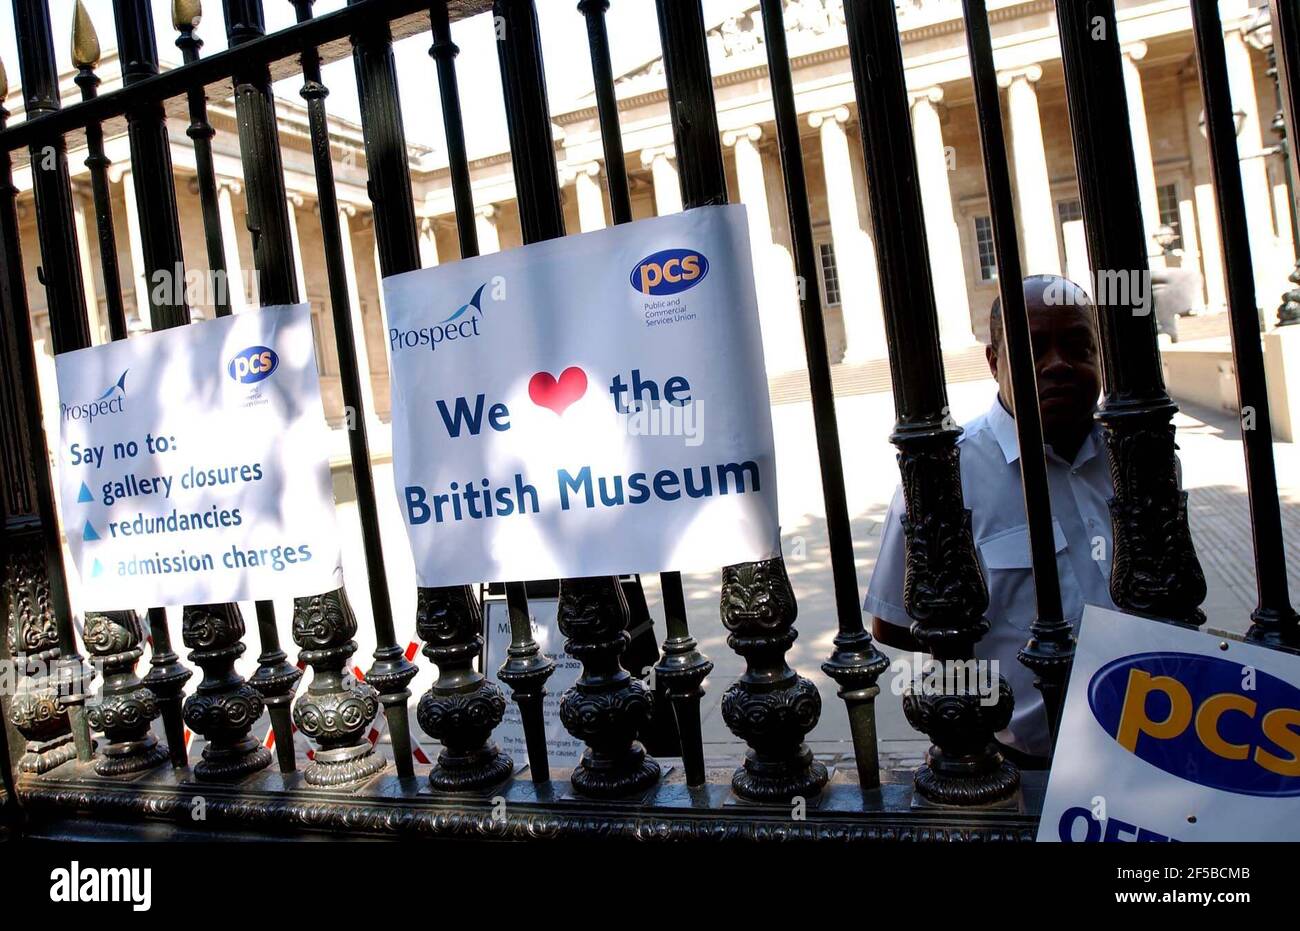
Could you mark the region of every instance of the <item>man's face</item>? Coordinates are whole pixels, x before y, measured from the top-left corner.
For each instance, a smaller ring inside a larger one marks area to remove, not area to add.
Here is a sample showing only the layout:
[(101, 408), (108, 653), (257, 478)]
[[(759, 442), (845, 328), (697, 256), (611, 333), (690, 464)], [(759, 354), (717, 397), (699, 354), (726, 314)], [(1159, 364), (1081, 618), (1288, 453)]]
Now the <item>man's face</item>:
[[(1058, 438), (1063, 440), (1090, 429), (1101, 387), (1101, 376), (1098, 348), (1089, 307), (1067, 303), (1047, 306), (1035, 289), (1026, 289), (1026, 299), (1044, 439), (1046, 443), (1056, 445)], [(996, 350), (990, 345), (988, 352), (990, 366), (997, 380), (1003, 400), (1014, 414), (1009, 365), (1006, 360), (1006, 340)]]

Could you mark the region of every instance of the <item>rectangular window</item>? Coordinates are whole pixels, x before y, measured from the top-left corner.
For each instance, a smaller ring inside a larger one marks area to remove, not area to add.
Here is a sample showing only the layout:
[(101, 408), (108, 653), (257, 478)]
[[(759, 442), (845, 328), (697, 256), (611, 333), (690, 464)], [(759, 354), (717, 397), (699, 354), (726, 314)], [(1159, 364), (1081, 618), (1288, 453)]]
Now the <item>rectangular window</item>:
[(1072, 199), (1057, 202), (1058, 221), (1062, 226), (1066, 223), (1083, 219), (1081, 201), (1077, 199)]
[(841, 295), (834, 246), (830, 243), (819, 243), (819, 254), (825, 302), (827, 306), (838, 306), (841, 302)]
[(975, 234), (978, 256), (980, 280), (987, 282), (996, 281), (998, 276), (991, 221), (990, 216), (976, 216), (974, 220)]
[(1179, 207), (1178, 187), (1176, 182), (1157, 186), (1157, 199), (1160, 224), (1169, 226), (1175, 232), (1175, 237), (1168, 248), (1175, 249), (1183, 249), (1183, 239), (1181, 233), (1181, 219)]

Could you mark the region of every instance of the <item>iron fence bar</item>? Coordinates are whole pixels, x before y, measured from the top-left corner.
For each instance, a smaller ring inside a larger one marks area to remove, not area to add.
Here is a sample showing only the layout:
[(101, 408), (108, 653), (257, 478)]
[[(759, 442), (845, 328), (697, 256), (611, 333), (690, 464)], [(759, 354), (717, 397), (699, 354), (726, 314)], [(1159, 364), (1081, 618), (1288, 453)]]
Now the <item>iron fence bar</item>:
[[(653, 669), (657, 680), (672, 707), (688, 787), (702, 786), (706, 783), (700, 713), (704, 681), (714, 666), (699, 650), (697, 642), (690, 633), (681, 572), (667, 571), (659, 575), (666, 623), (662, 657)], [(585, 17), (605, 163), (605, 173), (614, 224), (630, 223), (632, 216), (631, 201), (605, 19), (610, 0), (579, 0), (578, 9)]]
[[(16, 663), (18, 679), (6, 704), (6, 721), (23, 739), (23, 747), (12, 747), (4, 765), (25, 772), (44, 772), (72, 758), (76, 753), (68, 716), (58, 701), (57, 684), (30, 666), (29, 662), (59, 659), (59, 627), (71, 617), (50, 474), (44, 463), (47, 446), (42, 417), (29, 312), (10, 154), (0, 154), (0, 447), (5, 465), (0, 500), (0, 567), (3, 571), (0, 606), (3, 611), (5, 649)], [(0, 130), (10, 115), (2, 105), (9, 86), (0, 62)]]
[(1008, 364), (1010, 370), (1023, 496), (1030, 545), (1037, 614), (1031, 626), (1031, 635), (1019, 658), (1035, 675), (1035, 685), (1043, 695), (1051, 739), (1055, 745), (1066, 684), (1074, 654), (1074, 635), (1064, 616), (1056, 557), (1050, 493), (1037, 391), (1035, 364), (1024, 295), (1015, 214), (986, 0), (964, 0), (964, 16), (996, 259)]
[[(0, 132), (0, 150), (12, 151), (57, 138), (93, 123), (102, 123), (139, 106), (187, 96), (191, 88), (226, 81), (238, 70), (252, 63), (268, 64), (299, 55), (303, 49), (329, 45), (346, 37), (358, 29), (381, 18), (386, 22), (404, 21), (428, 6), (429, 0), (363, 0), (302, 24), (275, 31), (243, 46), (218, 52), (189, 66), (137, 77), (129, 86), (85, 102), (43, 113)], [(470, 15), (487, 8), (488, 0), (451, 0), (460, 15)]]
[[(232, 311), (229, 293), (232, 284), (228, 279), (211, 144), (215, 132), (208, 120), (206, 94), (203, 86), (197, 85), (188, 90), (187, 99), (190, 122), (186, 132), (193, 146), (210, 281), (214, 284), (214, 310), (217, 317), (230, 316)], [(173, 0), (173, 24), (179, 35), (175, 44), (182, 52), (184, 64), (190, 66), (198, 62), (203, 43), (196, 33), (201, 13), (200, 0)], [(242, 289), (243, 283), (239, 282), (235, 284)]]
[[(104, 152), (104, 139), (102, 126), (96, 122), (86, 126), (87, 157), (84, 162), (90, 172), (92, 190), (110, 336), (114, 340), (127, 338), (125, 309), (122, 298), (122, 286), (117, 258), (109, 182), (107, 173), (110, 163)], [(74, 80), (80, 89), (83, 101), (89, 101), (97, 96), (100, 79), (95, 73), (100, 57), (99, 43), (84, 7), (78, 4), (74, 21), (73, 63), (79, 70)], [(90, 34), (83, 43), (79, 35), (88, 29)]]
[(433, 2), (429, 8), (433, 41), (428, 51), (436, 66), (448, 156), (449, 172), (455, 210), (461, 258), (479, 256), (479, 246), (475, 221), (471, 179), (467, 154), (455, 62), (459, 50), (450, 37), (450, 19), (445, 3)]
[[(180, 744), (170, 742), (173, 735), (167, 721), (179, 726), (181, 714), (179, 696), (169, 695), (166, 686), (157, 694), (136, 676), (136, 663), (143, 650), (144, 632), (135, 611), (86, 612), (82, 635), (89, 651), (104, 664), (103, 695), (87, 713), (92, 730), (104, 731), (109, 742), (95, 766), (100, 775), (121, 775), (146, 770), (170, 757), (183, 766), (186, 761), (182, 727), (176, 735)], [(115, 340), (128, 337), (118, 270), (107, 175), (108, 159), (104, 156), (102, 127), (97, 124), (86, 128), (88, 156), (85, 163), (92, 176), (98, 237), (105, 283), (111, 337)], [(98, 36), (81, 0), (75, 4), (71, 54), (79, 72), (75, 78), (84, 98), (93, 98), (100, 82), (94, 71), (101, 57)], [(165, 708), (169, 744), (159, 745), (151, 732), (151, 723)], [(187, 670), (179, 671), (179, 684), (190, 678)]]
[(776, 126), (796, 270), (801, 282), (800, 309), (808, 368), (811, 400), (825, 510), (838, 628), (831, 657), (821, 667), (838, 685), (847, 709), (860, 784), (865, 791), (879, 788), (880, 778), (874, 700), (879, 693), (878, 678), (890, 665), (864, 626), (844, 479), (839, 436), (818, 277), (818, 270), (782, 5), (780, 0), (762, 0), (761, 6)]
[[(509, 762), (488, 739), (504, 712), (504, 704), (493, 701), (490, 683), (464, 666), (470, 640), (481, 635), (481, 622), (474, 620), (480, 611), (468, 584), (420, 589), (416, 594), (416, 631), (425, 642), (425, 657), (441, 657), (446, 670), (439, 669), (439, 678), (417, 706), (421, 727), (443, 740), (443, 751), (429, 779), (436, 789), (469, 788), (499, 780), (503, 762)], [(411, 186), (389, 22), (369, 22), (351, 38), (365, 140), (365, 161), (369, 175), (369, 192), (374, 211), (374, 231), (383, 277), (420, 268), (420, 251)], [(459, 685), (483, 700), (479, 710), (492, 721), (485, 734), (467, 718), (453, 719), (445, 713), (456, 700)], [(417, 670), (412, 666), (403, 689)]]
[[(339, 206), (336, 193), (325, 99), (329, 92), (322, 82), (320, 57), (315, 49), (305, 49), (300, 59), (304, 82), (300, 92), (307, 104), (321, 230), (344, 404), (352, 414), (347, 426), (349, 446), (376, 641), (375, 661), (365, 681), (393, 699), (383, 702), (400, 777), (413, 776), (409, 736), (408, 693), (402, 694), (410, 677), (401, 682), (395, 681), (415, 669), (396, 641), (368, 437), (370, 411), (366, 411), (360, 360), (357, 350), (359, 337), (354, 331)], [(326, 637), (314, 637), (304, 647), (303, 659), (312, 664), (321, 681), (310, 683), (307, 699), (300, 699), (299, 724), (327, 720), (307, 713), (314, 705), (355, 701), (362, 717), (367, 709), (367, 688), (344, 688), (341, 674), (354, 649), (345, 649), (356, 627), (351, 612), (333, 611)], [(311, 20), (313, 0), (293, 0), (298, 22)], [(327, 737), (332, 744), (341, 743), (340, 736), (320, 728), (313, 738)], [(374, 764), (354, 763), (350, 772), (339, 771), (352, 777)], [(367, 737), (361, 732), (347, 735), (355, 748)]]
[(596, 101), (606, 169), (606, 181), (614, 224), (621, 224), (632, 220), (631, 202), (619, 116), (605, 15), (610, 6), (609, 0), (581, 0), (577, 5), (586, 22)]
[[(248, 732), (263, 710), (262, 696), (235, 671), (234, 661), (244, 652), (244, 622), (237, 604), (184, 605), (182, 621), (182, 640), (191, 650), (190, 659), (203, 669), (203, 679), (182, 707), (184, 719), (191, 730), (207, 737), (202, 760), (193, 768), (196, 777), (217, 779), (255, 772), (270, 764), (270, 753)], [(183, 257), (166, 120), (162, 103), (145, 99), (127, 113), (132, 169), (140, 180), (167, 179), (167, 183), (136, 183), (135, 187), (145, 269), (150, 279), (167, 280), (183, 272)], [(152, 15), (148, 0), (113, 0), (123, 82), (127, 87), (147, 81), (160, 71)], [(149, 294), (153, 330), (189, 324), (190, 317), (182, 287), (153, 288)], [(176, 683), (170, 655), (164, 654), (144, 682), (152, 688), (151, 677), (163, 686)], [(154, 645), (170, 644), (162, 609), (150, 610), (151, 628), (156, 619), (165, 630), (153, 629)]]
[[(247, 209), (247, 224), (252, 240), (254, 264), (259, 276), (258, 298), (263, 305), (296, 304), (303, 296), (298, 294), (295, 258), (289, 220), (269, 66), (251, 63), (235, 72), (232, 78)], [(271, 718), (281, 772), (295, 771), (291, 706), (302, 673), (287, 657), (280, 644), (273, 605), (270, 601), (258, 601), (255, 606), (261, 647), (257, 670), (249, 682), (262, 696)], [(262, 0), (223, 0), (228, 44), (234, 49), (264, 34)], [(344, 627), (352, 616), (344, 588), (321, 596), (344, 604), (320, 608), (310, 597), (295, 599), (295, 631), (300, 630), (304, 612), (319, 624), (339, 620)], [(337, 764), (350, 776), (357, 765), (353, 746), (336, 747), (331, 739), (313, 762), (313, 779), (332, 784), (340, 780), (331, 772)], [(310, 636), (320, 637), (322, 627), (315, 628)], [(342, 741), (350, 734), (330, 734)], [(357, 728), (358, 738), (369, 721)]]
[(907, 566), (904, 604), (913, 621), (912, 634), (945, 669), (942, 693), (907, 691), (902, 702), (908, 721), (933, 739), (925, 764), (916, 772), (915, 787), (929, 802), (966, 805), (998, 802), (1015, 793), (1020, 773), (998, 750), (992, 736), (1008, 724), (1015, 700), (1005, 679), (1000, 677), (996, 703), (987, 704), (982, 696), (953, 694), (949, 663), (973, 659), (975, 646), (988, 630), (988, 595), (971, 534), (970, 513), (963, 499), (957, 439), (961, 432), (949, 416), (939, 331), (895, 6), (864, 0), (846, 0), (845, 9), (852, 74), (861, 124), (869, 203), (875, 239), (897, 423), (891, 441), (896, 445), (906, 507), (903, 523)]
[(1193, 30), (1206, 115), (1206, 127), (1227, 282), (1229, 316), (1251, 516), (1258, 600), (1247, 639), (1267, 646), (1300, 648), (1300, 619), (1291, 605), (1272, 442), (1273, 438), (1249, 241), (1247, 220), (1223, 39), (1223, 28), (1217, 4), (1203, 3), (1192, 6)]
[[(820, 697), (813, 683), (790, 668), (784, 656), (798, 635), (792, 626), (798, 610), (782, 556), (765, 561), (723, 567), (721, 591), (721, 618), (729, 633), (728, 645), (745, 659), (746, 671), (723, 695), (722, 712), (729, 729), (749, 746), (744, 764), (733, 773), (732, 789), (738, 795), (749, 800), (779, 802), (817, 794), (829, 779), (825, 766), (814, 760), (804, 739), (820, 717)], [(727, 188), (709, 65), (702, 6), (699, 0), (656, 0), (666, 82), (684, 207), (688, 208), (727, 203)]]
[[(1269, 0), (1273, 42), (1269, 53), (1275, 76), (1281, 121), (1273, 125), (1278, 131), (1283, 148), (1294, 246), (1300, 256), (1300, 6), (1290, 0)], [(1278, 309), (1278, 327), (1300, 324), (1300, 257), (1295, 267), (1288, 278), (1293, 287), (1285, 293)]]
[[(1148, 289), (1125, 287), (1116, 295), (1094, 293), (1101, 339), (1104, 397), (1097, 417), (1103, 428), (1114, 488), (1110, 506), (1113, 538), (1110, 583), (1111, 598), (1123, 611), (1198, 627), (1205, 620), (1199, 606), (1206, 596), (1206, 585), (1187, 522), (1186, 493), (1178, 489), (1172, 416), (1178, 409), (1165, 390), (1156, 339), (1156, 325), (1152, 305), (1141, 306), (1133, 292)], [(1127, 137), (1129, 125), (1114, 0), (1057, 0), (1056, 6), (1075, 159), (1090, 263), (1100, 280), (1111, 281), (1117, 275), (1127, 282), (1150, 282), (1134, 155), (1130, 146), (1114, 144)]]
[[(511, 628), (511, 641), (505, 661), (498, 671), (498, 678), (509, 687), (520, 710), (531, 779), (536, 784), (549, 783), (550, 775), (544, 716), (545, 683), (556, 667), (553, 660), (543, 654), (533, 637), (526, 585), (521, 582), (508, 582), (504, 585)], [(429, 6), (432, 40), (429, 52), (436, 65), (461, 259), (477, 257), (480, 250), (455, 64), (459, 49), (451, 39), (449, 14), (445, 3), (435, 2)], [(444, 589), (442, 597), (458, 604), (477, 604), (471, 591), (466, 598), (456, 589)], [(468, 629), (472, 618), (468, 618), (457, 638), (471, 644), (476, 633)], [(473, 686), (477, 692), (493, 701), (494, 690), (477, 681)], [(493, 779), (490, 761), (483, 781)], [(481, 607), (474, 607), (475, 616), (481, 616)]]
[[(653, 695), (619, 663), (628, 642), (629, 609), (619, 579), (613, 576), (561, 579), (559, 584), (558, 625), (566, 639), (565, 650), (583, 664), (580, 678), (561, 698), (560, 717), (567, 731), (587, 745), (570, 778), (575, 791), (591, 796), (616, 797), (646, 789), (660, 778), (660, 766), (634, 738), (652, 718)], [(523, 242), (533, 243), (564, 236), (565, 230), (536, 9), (532, 0), (496, 0), (492, 10), (502, 30), (497, 46)]]
[[(52, 337), (56, 354), (91, 345), (80, 264), (73, 229), (73, 208), (65, 142), (60, 136), (33, 150), (32, 174), (42, 266), (38, 276), (46, 291)], [(29, 119), (58, 111), (61, 106), (57, 68), (47, 6), (39, 0), (14, 0), (14, 16), (25, 105)], [(56, 515), (52, 503), (48, 512), (41, 512), (50, 589), (57, 631), (57, 655), (53, 655), (61, 690), (70, 671), (80, 681), (83, 662), (78, 650), (61, 554)], [(77, 687), (61, 696), (67, 710), (78, 761), (88, 762), (94, 753), (85, 708), (86, 695)]]

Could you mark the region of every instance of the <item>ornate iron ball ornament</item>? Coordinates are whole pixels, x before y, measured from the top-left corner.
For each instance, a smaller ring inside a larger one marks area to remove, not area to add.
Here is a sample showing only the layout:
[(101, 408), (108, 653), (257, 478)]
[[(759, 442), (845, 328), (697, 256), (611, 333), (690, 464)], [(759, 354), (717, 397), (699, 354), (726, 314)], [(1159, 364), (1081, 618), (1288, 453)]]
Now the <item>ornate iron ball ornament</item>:
[(582, 663), (582, 676), (561, 698), (560, 714), (565, 730), (588, 745), (570, 778), (575, 791), (597, 797), (619, 797), (647, 789), (660, 778), (660, 766), (634, 738), (652, 717), (654, 695), (619, 664), (630, 638), (626, 631), (629, 610), (619, 579), (612, 577), (562, 579), (559, 593), (558, 624), (566, 639), (565, 650)]
[(491, 734), (504, 717), (507, 702), (501, 690), (474, 668), (474, 659), (481, 654), (483, 621), (481, 608), (468, 585), (418, 589), (416, 627), (418, 636), (425, 641), (424, 654), (438, 667), (438, 678), (419, 703), (416, 716), (421, 729), (444, 746), (430, 777), (431, 786), (447, 792), (485, 788), (505, 780), (513, 771), (513, 761), (491, 741)]
[(90, 654), (103, 662), (104, 676), (103, 687), (96, 700), (87, 704), (87, 719), (92, 730), (102, 732), (108, 740), (103, 757), (96, 759), (95, 769), (98, 774), (108, 776), (125, 774), (150, 769), (166, 760), (169, 754), (167, 746), (158, 742), (151, 732), (151, 722), (159, 716), (160, 709), (154, 693), (136, 675), (136, 663), (143, 654), (143, 631), (137, 614), (133, 611), (119, 612), (87, 612), (82, 637)]
[(2, 593), (7, 647), (18, 671), (18, 681), (9, 708), (10, 721), (26, 741), (25, 754), (19, 759), (18, 770), (25, 773), (44, 773), (75, 757), (76, 752), (70, 728), (68, 709), (61, 696), (55, 679), (48, 673), (60, 658), (56, 621), (50, 600), (49, 585), (39, 539), (31, 536), (32, 546), (11, 551), (5, 561)]
[(795, 796), (815, 795), (828, 783), (826, 766), (814, 760), (804, 740), (820, 719), (821, 698), (814, 684), (788, 666), (784, 657), (798, 636), (793, 626), (798, 610), (783, 558), (726, 567), (722, 574), (721, 617), (729, 633), (728, 645), (746, 660), (746, 671), (723, 695), (721, 712), (730, 730), (750, 746), (744, 763), (733, 775), (732, 788), (740, 797), (755, 801), (786, 802)]
[(378, 694), (370, 684), (356, 681), (344, 671), (357, 646), (353, 638), (357, 630), (357, 621), (348, 603), (337, 590), (317, 596), (296, 599), (293, 623), (293, 640), (301, 648), (300, 661), (312, 667), (314, 675), (307, 691), (298, 697), (293, 707), (293, 720), (298, 730), (319, 746), (304, 773), (304, 779), (310, 786), (333, 787), (359, 782), (382, 771), (387, 764), (374, 750), (366, 734), (379, 709)]
[(271, 761), (271, 752), (249, 733), (265, 708), (262, 695), (235, 670), (235, 661), (246, 651), (242, 639), (245, 629), (241, 613), (234, 604), (186, 605), (183, 616), (182, 637), (184, 644), (192, 650), (188, 658), (203, 670), (203, 676), (194, 693), (185, 701), (183, 709), (185, 723), (193, 731), (204, 736), (208, 742), (203, 751), (201, 761), (194, 766), (195, 776), (201, 779), (230, 779), (250, 774), (266, 767)]

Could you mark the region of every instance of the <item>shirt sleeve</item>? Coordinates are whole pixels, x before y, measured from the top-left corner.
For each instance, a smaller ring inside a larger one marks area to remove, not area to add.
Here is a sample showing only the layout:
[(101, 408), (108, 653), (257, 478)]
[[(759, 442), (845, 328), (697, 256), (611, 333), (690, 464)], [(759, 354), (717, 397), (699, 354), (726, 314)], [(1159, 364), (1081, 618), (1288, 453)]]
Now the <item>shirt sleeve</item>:
[(863, 605), (864, 612), (899, 627), (910, 628), (912, 621), (903, 606), (903, 592), (905, 569), (905, 542), (901, 519), (905, 509), (901, 487), (896, 489), (881, 532), (880, 546)]

